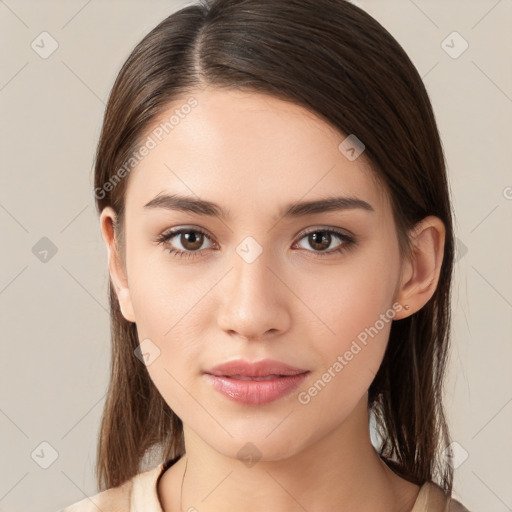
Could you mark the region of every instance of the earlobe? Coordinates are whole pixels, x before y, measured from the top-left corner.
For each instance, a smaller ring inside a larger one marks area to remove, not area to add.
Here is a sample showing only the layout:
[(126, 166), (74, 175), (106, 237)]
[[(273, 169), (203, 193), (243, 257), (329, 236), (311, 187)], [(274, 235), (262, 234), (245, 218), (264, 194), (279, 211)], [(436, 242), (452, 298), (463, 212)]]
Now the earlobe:
[(404, 272), (404, 280), (401, 284), (401, 288), (397, 300), (403, 307), (406, 303), (410, 309), (403, 309), (396, 319), (404, 318), (421, 309), (430, 299), (436, 290), (438, 282), (444, 254), (445, 232), (445, 225), (437, 216), (427, 216), (415, 226), (411, 235), (413, 250), (410, 261), (407, 262), (407, 272)]
[(135, 318), (125, 268), (121, 261), (116, 243), (115, 232), (114, 225), (115, 227), (116, 213), (111, 207), (105, 207), (102, 211), (100, 217), (100, 225), (102, 236), (106, 245), (107, 251), (107, 258), (110, 277), (118, 298), (120, 309), (125, 319), (130, 322), (135, 322)]

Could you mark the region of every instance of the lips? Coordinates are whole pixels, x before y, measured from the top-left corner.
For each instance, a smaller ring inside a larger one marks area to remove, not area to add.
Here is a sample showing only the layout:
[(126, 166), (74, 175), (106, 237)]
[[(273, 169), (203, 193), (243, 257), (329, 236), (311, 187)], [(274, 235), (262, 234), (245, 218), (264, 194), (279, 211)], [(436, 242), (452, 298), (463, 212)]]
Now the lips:
[(204, 373), (220, 376), (239, 378), (244, 381), (244, 377), (251, 378), (269, 377), (274, 376), (274, 377), (296, 375), (307, 372), (308, 370), (294, 367), (278, 361), (269, 359), (253, 362), (238, 359), (215, 366)]
[(267, 359), (262, 361), (252, 363), (247, 361), (239, 360), (233, 361), (216, 366), (205, 372), (205, 376), (209, 383), (220, 393), (231, 400), (247, 405), (263, 405), (274, 401), (288, 394), (300, 385), (310, 371), (293, 367), (277, 361)]

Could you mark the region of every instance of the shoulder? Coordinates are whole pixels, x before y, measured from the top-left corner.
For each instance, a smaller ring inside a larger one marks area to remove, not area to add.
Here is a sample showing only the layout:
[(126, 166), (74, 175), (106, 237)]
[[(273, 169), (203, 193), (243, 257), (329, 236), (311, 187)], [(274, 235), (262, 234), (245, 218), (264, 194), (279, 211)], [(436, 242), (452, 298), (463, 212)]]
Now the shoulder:
[(452, 497), (447, 497), (441, 487), (434, 482), (426, 482), (421, 488), (415, 506), (411, 512), (470, 512), (462, 503)]
[(137, 474), (119, 486), (108, 489), (74, 503), (58, 511), (59, 512), (129, 512), (132, 510), (138, 510), (142, 504), (149, 510), (159, 510), (155, 505), (157, 502), (155, 483), (163, 468), (163, 464), (161, 464), (150, 470)]
[(448, 502), (448, 512), (469, 512), (469, 510), (461, 503), (453, 498), (450, 498)]
[(134, 477), (121, 485), (98, 493), (90, 497), (85, 498), (72, 504), (65, 508), (58, 512), (98, 512), (98, 510), (106, 512), (129, 512), (130, 506), (130, 499)]
[(105, 512), (129, 512), (130, 506), (130, 501), (133, 485), (134, 477), (121, 485), (98, 493), (92, 496), (82, 499), (59, 511), (60, 512), (98, 512), (98, 510)]

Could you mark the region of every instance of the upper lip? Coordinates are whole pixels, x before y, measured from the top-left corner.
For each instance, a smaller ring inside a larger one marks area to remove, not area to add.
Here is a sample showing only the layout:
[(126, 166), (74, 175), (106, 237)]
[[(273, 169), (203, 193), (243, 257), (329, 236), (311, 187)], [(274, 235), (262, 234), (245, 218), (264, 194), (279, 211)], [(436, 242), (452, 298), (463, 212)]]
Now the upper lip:
[(309, 370), (300, 369), (275, 360), (269, 359), (254, 362), (238, 359), (212, 367), (204, 372), (212, 375), (223, 376), (265, 377), (271, 375), (295, 375), (307, 372)]

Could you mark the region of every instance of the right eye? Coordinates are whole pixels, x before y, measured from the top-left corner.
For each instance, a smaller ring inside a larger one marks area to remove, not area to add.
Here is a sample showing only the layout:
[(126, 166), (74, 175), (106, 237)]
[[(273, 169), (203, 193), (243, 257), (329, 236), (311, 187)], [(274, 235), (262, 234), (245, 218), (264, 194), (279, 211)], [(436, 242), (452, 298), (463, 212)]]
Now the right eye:
[[(175, 257), (196, 257), (200, 250), (205, 238), (210, 239), (208, 235), (203, 230), (195, 228), (176, 228), (168, 231), (160, 235), (156, 240), (161, 245)], [(182, 247), (182, 249), (176, 248), (168, 242), (171, 240), (179, 236), (178, 240)]]

